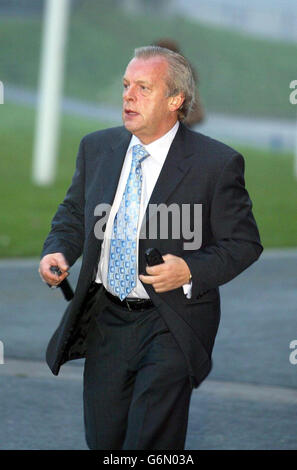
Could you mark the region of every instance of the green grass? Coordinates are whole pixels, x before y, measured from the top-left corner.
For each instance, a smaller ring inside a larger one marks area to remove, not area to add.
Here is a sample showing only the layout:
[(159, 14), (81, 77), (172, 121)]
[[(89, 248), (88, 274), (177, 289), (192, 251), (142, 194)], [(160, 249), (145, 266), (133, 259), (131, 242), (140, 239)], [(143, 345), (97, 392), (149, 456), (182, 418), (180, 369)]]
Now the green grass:
[[(40, 254), (42, 245), (50, 227), (50, 222), (70, 183), (74, 169), (77, 150), (81, 137), (87, 133), (107, 126), (92, 120), (84, 120), (72, 117), (63, 117), (57, 179), (53, 186), (45, 188), (35, 187), (31, 181), (31, 163), (35, 113), (32, 109), (5, 104), (0, 106), (1, 137), (0, 156), (0, 172), (1, 176), (0, 195), (1, 206), (0, 245), (0, 257), (35, 256)], [(293, 157), (289, 154), (279, 154), (236, 147), (245, 155), (246, 167), (246, 182), (254, 207), (254, 213), (260, 230), (262, 241), (265, 247), (283, 247), (296, 246), (297, 232), (296, 210), (297, 192), (297, 182), (292, 177)]]
[(33, 109), (4, 104), (0, 106), (1, 137), (0, 158), (0, 172), (1, 176), (0, 195), (1, 206), (0, 245), (0, 257), (11, 256), (24, 256), (39, 255), (45, 238), (49, 230), (51, 220), (70, 183), (75, 166), (75, 158), (80, 140), (83, 135), (107, 126), (92, 120), (86, 120), (70, 117), (63, 117), (62, 125), (57, 176), (55, 184), (50, 187), (38, 187), (33, 185), (31, 181), (33, 136), (34, 132), (35, 113)]
[(297, 219), (296, 215), (297, 199), (297, 180), (293, 175), (293, 155), (288, 153), (279, 154), (266, 151), (237, 147), (236, 148), (241, 151), (245, 157), (246, 167), (246, 184), (251, 198), (253, 202), (253, 212), (258, 225), (263, 245), (266, 247), (292, 247), (297, 246)]
[[(252, 38), (238, 33), (204, 25), (177, 17), (166, 18), (150, 14), (139, 17), (124, 13), (110, 2), (102, 1), (85, 0), (80, 7), (74, 10), (71, 17), (67, 51), (65, 91), (67, 95), (97, 102), (119, 103), (121, 91), (121, 78), (127, 63), (135, 47), (147, 44), (161, 37), (172, 37), (178, 40), (183, 51), (198, 70), (200, 77), (200, 88), (203, 103), (208, 111), (239, 114), (251, 116), (274, 116), (284, 118), (295, 118), (297, 108), (289, 103), (289, 83), (296, 78), (296, 67), (297, 45)], [(0, 79), (5, 82), (31, 87), (37, 87), (41, 36), (41, 24), (39, 19), (6, 18), (0, 22), (1, 47), (0, 52)]]

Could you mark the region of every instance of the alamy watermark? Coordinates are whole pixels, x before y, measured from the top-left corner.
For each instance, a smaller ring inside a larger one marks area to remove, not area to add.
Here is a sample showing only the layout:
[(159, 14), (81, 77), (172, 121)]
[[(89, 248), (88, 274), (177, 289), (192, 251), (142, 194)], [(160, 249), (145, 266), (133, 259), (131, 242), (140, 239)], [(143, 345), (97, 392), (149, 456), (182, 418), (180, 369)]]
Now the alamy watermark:
[(4, 86), (2, 81), (0, 81), (0, 104), (4, 104)]
[(294, 350), (290, 353), (289, 360), (292, 365), (296, 365), (297, 363), (297, 340), (292, 340), (289, 345), (290, 349), (292, 349)]
[(289, 87), (294, 90), (290, 93), (289, 99), (290, 103), (295, 105), (296, 103), (297, 105), (297, 80), (293, 80), (292, 82), (291, 80)]
[[(183, 250), (198, 250), (202, 244), (202, 204), (182, 204), (181, 206), (175, 203), (168, 206), (163, 204), (149, 204), (147, 211), (148, 218), (147, 224), (144, 216), (138, 239), (184, 239)], [(111, 209), (111, 205), (107, 204), (98, 204), (95, 208), (94, 215), (100, 217), (93, 228), (96, 239), (103, 240), (105, 232), (104, 228), (107, 223)], [(133, 224), (131, 224), (131, 233), (129, 229), (129, 222), (123, 227), (117, 227), (117, 238), (123, 240), (136, 237), (133, 231)]]
[(0, 341), (0, 364), (4, 364), (4, 345), (2, 341)]

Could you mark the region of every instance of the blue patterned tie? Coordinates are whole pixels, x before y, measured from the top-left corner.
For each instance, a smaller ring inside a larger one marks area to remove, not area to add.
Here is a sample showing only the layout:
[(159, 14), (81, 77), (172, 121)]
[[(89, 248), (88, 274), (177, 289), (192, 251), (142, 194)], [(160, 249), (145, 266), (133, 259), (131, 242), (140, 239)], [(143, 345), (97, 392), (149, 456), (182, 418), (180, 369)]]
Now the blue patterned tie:
[(143, 146), (139, 144), (132, 147), (132, 162), (130, 171), (120, 206), (114, 220), (112, 236), (110, 246), (108, 273), (107, 281), (109, 290), (122, 300), (136, 287), (137, 277), (137, 231), (141, 196), (142, 180), (142, 174), (141, 163), (149, 154)]

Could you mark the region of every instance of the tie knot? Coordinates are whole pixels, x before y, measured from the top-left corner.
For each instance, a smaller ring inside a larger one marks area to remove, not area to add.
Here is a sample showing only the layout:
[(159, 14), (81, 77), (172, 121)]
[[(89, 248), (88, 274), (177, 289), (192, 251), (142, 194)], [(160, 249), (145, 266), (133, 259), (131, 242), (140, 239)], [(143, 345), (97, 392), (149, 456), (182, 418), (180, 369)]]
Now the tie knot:
[(132, 146), (132, 155), (133, 159), (140, 163), (146, 158), (150, 155), (149, 154), (145, 148), (140, 144), (139, 144)]

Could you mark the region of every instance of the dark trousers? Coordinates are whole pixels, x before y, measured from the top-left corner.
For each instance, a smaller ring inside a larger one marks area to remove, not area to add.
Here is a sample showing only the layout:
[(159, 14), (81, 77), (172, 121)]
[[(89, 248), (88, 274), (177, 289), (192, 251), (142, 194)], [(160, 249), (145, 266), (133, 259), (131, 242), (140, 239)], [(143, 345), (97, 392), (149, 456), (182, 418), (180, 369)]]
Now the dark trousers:
[(192, 389), (189, 380), (185, 359), (179, 347), (156, 308), (140, 311), (130, 311), (114, 304), (105, 296), (104, 306), (99, 305), (92, 320), (87, 340), (87, 352), (84, 373), (84, 415), (86, 439), (89, 449), (114, 450), (134, 450), (138, 449), (157, 450), (180, 450), (184, 449), (188, 420), (188, 414)]

